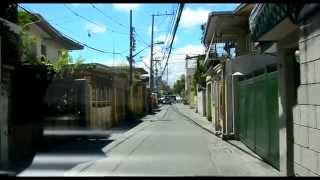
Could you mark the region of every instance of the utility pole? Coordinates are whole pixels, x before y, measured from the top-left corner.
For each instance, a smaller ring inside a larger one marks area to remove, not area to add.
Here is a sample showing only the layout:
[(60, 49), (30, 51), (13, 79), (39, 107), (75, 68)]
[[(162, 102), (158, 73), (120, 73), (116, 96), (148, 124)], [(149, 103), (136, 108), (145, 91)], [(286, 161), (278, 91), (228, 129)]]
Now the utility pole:
[(150, 59), (150, 89), (152, 93), (153, 90), (153, 82), (154, 84), (153, 77), (153, 39), (154, 23), (154, 15), (152, 15), (152, 20), (151, 35), (151, 44)]
[[(154, 89), (154, 85), (153, 68), (153, 43), (154, 45), (153, 41), (154, 27), (154, 18), (155, 16), (159, 16), (174, 15), (173, 13), (170, 14), (166, 13), (164, 14), (152, 14), (152, 19), (151, 36), (151, 44), (150, 65), (150, 90), (153, 91)], [(158, 81), (157, 78), (159, 77), (156, 77), (156, 82)], [(155, 70), (158, 71), (158, 69)], [(157, 92), (158, 94), (158, 89)]]
[(132, 59), (133, 43), (132, 38), (133, 40), (132, 31), (133, 27), (132, 26), (132, 10), (130, 10), (130, 36), (129, 34), (130, 38), (129, 36), (130, 42), (128, 43), (130, 43), (129, 47), (130, 51), (129, 58), (129, 64), (130, 68), (129, 73), (129, 85), (133, 84), (132, 83), (133, 70), (131, 69), (133, 69), (132, 64), (133, 59)]
[(169, 85), (168, 78), (168, 70), (169, 66), (167, 66), (167, 85)]
[(158, 70), (158, 66), (160, 61), (161, 60), (157, 59), (153, 61), (155, 61), (155, 69), (156, 73), (155, 78), (155, 85), (156, 87), (155, 88), (157, 93), (159, 93), (159, 83)]

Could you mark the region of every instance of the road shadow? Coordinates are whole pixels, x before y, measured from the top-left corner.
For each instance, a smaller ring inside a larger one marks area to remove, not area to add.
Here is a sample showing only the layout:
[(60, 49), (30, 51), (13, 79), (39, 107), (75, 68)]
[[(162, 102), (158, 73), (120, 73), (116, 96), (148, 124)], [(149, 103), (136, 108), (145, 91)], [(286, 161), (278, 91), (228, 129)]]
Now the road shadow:
[(110, 143), (115, 139), (109, 138), (113, 135), (117, 135), (122, 134), (133, 128), (142, 122), (139, 118), (129, 118), (126, 120), (122, 121), (114, 127), (106, 130), (100, 129), (72, 128), (61, 127), (61, 128), (56, 127), (52, 128), (48, 127), (44, 130), (44, 135), (39, 150), (30, 162), (21, 162), (17, 166), (16, 173), (20, 176), (63, 176), (63, 173), (68, 170), (79, 164), (100, 159), (105, 157), (105, 155), (101, 149)]

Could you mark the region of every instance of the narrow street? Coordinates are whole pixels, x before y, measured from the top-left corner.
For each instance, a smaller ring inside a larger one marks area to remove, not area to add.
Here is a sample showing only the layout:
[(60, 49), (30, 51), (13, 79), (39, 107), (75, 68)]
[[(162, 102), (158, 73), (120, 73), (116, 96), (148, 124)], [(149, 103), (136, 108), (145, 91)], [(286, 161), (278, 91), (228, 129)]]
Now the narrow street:
[(129, 131), (118, 139), (102, 149), (106, 156), (92, 161), (80, 164), (65, 172), (64, 176), (139, 176), (143, 175), (152, 176), (252, 176), (275, 176), (279, 175), (278, 171), (258, 158), (251, 155), (222, 140), (194, 123), (201, 120), (194, 117), (198, 116), (189, 107), (181, 104), (163, 105), (157, 114), (144, 117), (139, 125)]

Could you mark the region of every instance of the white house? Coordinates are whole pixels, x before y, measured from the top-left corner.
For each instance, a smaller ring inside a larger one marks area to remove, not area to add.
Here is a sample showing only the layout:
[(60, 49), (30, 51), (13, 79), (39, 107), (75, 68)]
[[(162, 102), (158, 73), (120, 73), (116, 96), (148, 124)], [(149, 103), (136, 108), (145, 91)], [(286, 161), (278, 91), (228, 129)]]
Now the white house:
[(35, 46), (33, 48), (33, 52), (34, 52), (36, 56), (45, 55), (48, 59), (51, 62), (55, 62), (58, 58), (59, 54), (59, 50), (63, 49), (70, 50), (79, 50), (83, 49), (83, 46), (76, 42), (70, 39), (63, 35), (51, 25), (39, 14), (33, 14), (38, 18), (38, 22), (35, 23), (30, 25), (30, 30), (29, 28), (30, 33), (36, 37), (37, 39)]

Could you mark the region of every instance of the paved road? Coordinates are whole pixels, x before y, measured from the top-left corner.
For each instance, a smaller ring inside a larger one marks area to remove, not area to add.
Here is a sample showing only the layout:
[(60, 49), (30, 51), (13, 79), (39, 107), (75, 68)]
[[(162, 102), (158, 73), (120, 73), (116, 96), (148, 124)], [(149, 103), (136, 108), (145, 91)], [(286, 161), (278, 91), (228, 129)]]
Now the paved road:
[(105, 158), (105, 155), (102, 150), (103, 147), (122, 136), (126, 132), (134, 127), (142, 121), (139, 120), (131, 120), (121, 123), (120, 125), (109, 130), (97, 130), (79, 129), (66, 129), (62, 128), (56, 129), (46, 129), (44, 132), (44, 138), (43, 147), (35, 156), (31, 164), (23, 170), (16, 176), (64, 176), (64, 172), (79, 164)]
[(192, 120), (196, 120), (196, 115), (187, 106), (180, 104), (162, 106), (161, 111), (155, 115), (149, 116), (142, 119), (143, 122), (133, 129), (129, 131), (126, 135), (103, 148), (106, 156), (98, 160), (77, 165), (72, 169), (66, 172), (64, 176), (157, 176), (275, 176), (279, 175), (278, 171), (260, 160), (240, 150), (205, 130), (196, 125)]

